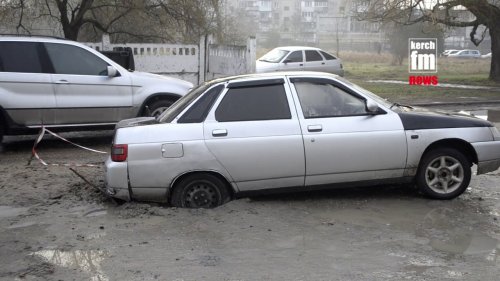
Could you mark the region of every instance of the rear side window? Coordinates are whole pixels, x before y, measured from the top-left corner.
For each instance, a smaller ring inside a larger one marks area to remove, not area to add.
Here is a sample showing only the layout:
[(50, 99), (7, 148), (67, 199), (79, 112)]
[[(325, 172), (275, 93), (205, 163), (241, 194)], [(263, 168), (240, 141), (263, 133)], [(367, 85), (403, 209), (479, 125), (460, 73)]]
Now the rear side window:
[(213, 104), (216, 100), (220, 93), (224, 89), (224, 85), (219, 85), (214, 87), (209, 90), (194, 104), (193, 104), (179, 120), (178, 123), (199, 123), (204, 121)]
[(268, 85), (249, 87), (233, 88), (229, 89), (215, 112), (215, 119), (220, 122), (243, 121), (273, 120), (280, 119), (291, 119), (291, 115), (286, 95), (283, 84), (276, 84), (272, 85)]
[(321, 51), (321, 53), (325, 58), (327, 60), (334, 60), (337, 58), (332, 55), (323, 51)]
[(96, 75), (107, 76), (107, 68), (108, 64), (103, 60), (92, 53), (82, 48), (76, 46), (61, 44), (45, 43), (46, 50), (51, 60), (56, 74), (92, 75)]
[(40, 44), (35, 42), (0, 42), (0, 72), (9, 72), (32, 73), (43, 73), (43, 69), (39, 57)]
[(306, 55), (306, 61), (322, 61), (323, 59), (319, 53), (317, 51), (313, 50), (307, 50), (305, 51)]

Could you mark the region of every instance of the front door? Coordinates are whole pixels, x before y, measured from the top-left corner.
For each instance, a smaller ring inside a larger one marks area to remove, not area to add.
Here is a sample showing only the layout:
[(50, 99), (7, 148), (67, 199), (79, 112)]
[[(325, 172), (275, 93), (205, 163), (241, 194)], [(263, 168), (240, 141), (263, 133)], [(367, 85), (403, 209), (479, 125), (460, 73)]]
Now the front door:
[(407, 150), (405, 133), (399, 115), (389, 111), (376, 115), (372, 115), (367, 112), (365, 98), (346, 88), (327, 79), (291, 78), (295, 94), (301, 109), (299, 116), (304, 137), (304, 142), (306, 157), (306, 185), (316, 185), (343, 182), (353, 182), (402, 177), (405, 166)]
[(116, 77), (107, 77), (107, 70), (108, 63), (89, 51), (77, 46), (62, 44), (45, 43), (45, 47), (52, 63), (54, 70), (52, 81), (54, 85), (57, 108), (56, 117), (58, 124), (82, 124), (115, 123), (119, 120), (132, 117), (132, 91), (130, 78), (125, 72)]
[(282, 79), (265, 81), (256, 84), (230, 84), (226, 92), (207, 118), (204, 124), (204, 136), (209, 149), (228, 172), (241, 191), (278, 188), (304, 185), (304, 175), (305, 169), (303, 144), (300, 126), (295, 111), (289, 101), (292, 101), (290, 91), (285, 88)]

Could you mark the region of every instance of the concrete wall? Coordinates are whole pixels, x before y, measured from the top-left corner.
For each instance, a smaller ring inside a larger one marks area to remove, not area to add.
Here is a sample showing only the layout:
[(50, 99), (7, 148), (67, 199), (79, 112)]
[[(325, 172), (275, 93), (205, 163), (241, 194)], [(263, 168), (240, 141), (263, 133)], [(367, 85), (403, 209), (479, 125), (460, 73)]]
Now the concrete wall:
[(246, 46), (232, 46), (215, 44), (211, 37), (206, 38), (202, 37), (199, 45), (187, 44), (111, 44), (109, 40), (109, 36), (104, 35), (102, 42), (96, 43), (83, 43), (97, 50), (112, 50), (117, 47), (129, 47), (133, 49), (136, 70), (171, 76), (186, 80), (196, 84), (215, 78), (256, 72), (255, 71), (256, 47), (255, 38), (250, 38)]

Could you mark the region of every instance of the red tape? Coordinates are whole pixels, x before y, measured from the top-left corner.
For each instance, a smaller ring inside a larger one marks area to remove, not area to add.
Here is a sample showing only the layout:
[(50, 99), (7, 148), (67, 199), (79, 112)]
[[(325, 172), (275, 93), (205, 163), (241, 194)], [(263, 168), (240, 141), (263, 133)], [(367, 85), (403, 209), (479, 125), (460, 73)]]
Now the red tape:
[(74, 167), (98, 167), (102, 165), (88, 164), (51, 164), (47, 163), (39, 157), (38, 152), (37, 154), (36, 148), (43, 138), (46, 132), (57, 138), (58, 138), (66, 142), (82, 149), (97, 153), (103, 154), (107, 154), (107, 152), (97, 150), (85, 147), (72, 142), (63, 137), (62, 137), (46, 128), (43, 125), (38, 136), (36, 139), (34, 144), (32, 148), (32, 158), (35, 157), (42, 165), (47, 166), (51, 166)]

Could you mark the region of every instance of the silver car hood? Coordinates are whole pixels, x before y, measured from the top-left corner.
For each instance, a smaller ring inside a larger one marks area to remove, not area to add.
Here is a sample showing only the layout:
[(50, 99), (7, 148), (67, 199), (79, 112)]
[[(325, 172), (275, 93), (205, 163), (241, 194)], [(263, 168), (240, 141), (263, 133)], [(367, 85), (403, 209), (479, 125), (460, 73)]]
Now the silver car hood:
[(157, 124), (159, 123), (156, 119), (155, 117), (137, 117), (139, 118), (126, 119), (122, 120), (116, 124), (115, 129), (123, 128), (128, 127), (133, 127), (140, 126)]

